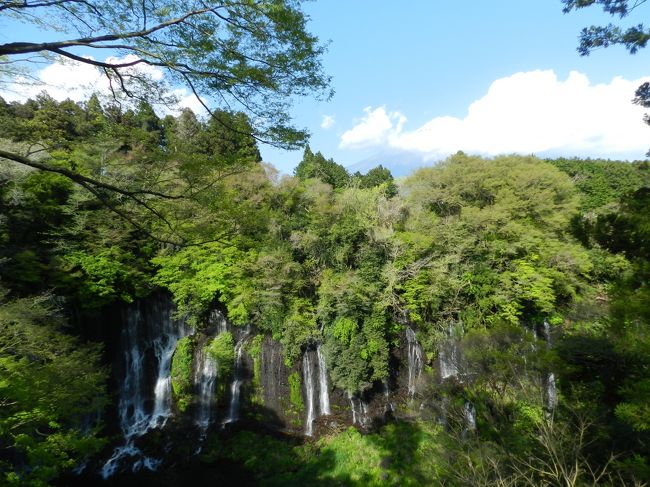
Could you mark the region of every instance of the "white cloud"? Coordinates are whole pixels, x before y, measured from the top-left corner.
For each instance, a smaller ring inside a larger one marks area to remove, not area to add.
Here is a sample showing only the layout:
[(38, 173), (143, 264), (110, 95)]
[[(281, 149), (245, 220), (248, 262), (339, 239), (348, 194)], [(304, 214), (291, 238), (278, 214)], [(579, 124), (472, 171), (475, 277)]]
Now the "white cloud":
[(324, 115), (320, 127), (326, 130), (327, 130), (334, 126), (335, 122), (335, 117), (330, 115)]
[(207, 98), (201, 97), (201, 102), (194, 94), (187, 92), (189, 91), (183, 88), (178, 89), (173, 90), (172, 94), (177, 100), (176, 107), (174, 108), (164, 110), (165, 114), (170, 113), (177, 116), (183, 108), (189, 108), (197, 115), (207, 115), (207, 112), (203, 104), (210, 106)]
[(357, 124), (341, 136), (339, 147), (353, 149), (370, 147), (417, 152), (426, 160), (444, 157), (459, 150), (490, 155), (515, 152), (528, 154), (554, 152), (576, 155), (614, 157), (623, 154), (644, 154), (650, 144), (650, 131), (642, 121), (644, 109), (631, 103), (636, 88), (647, 79), (629, 80), (617, 77), (607, 84), (591, 84), (586, 75), (574, 71), (562, 82), (552, 70), (523, 72), (494, 81), (484, 96), (470, 105), (465, 118), (443, 116), (434, 118), (414, 130), (403, 130), (407, 117), (396, 111), (388, 112), (384, 106), (376, 108), (365, 107), (365, 114)]
[(385, 107), (383, 106), (373, 110), (371, 106), (364, 108), (365, 115), (358, 124), (351, 129), (342, 134), (341, 139), (340, 146), (344, 148), (363, 148), (386, 144), (393, 134), (397, 134), (401, 133), (403, 124), (406, 122), (406, 118), (398, 112), (387, 113)]
[(66, 60), (62, 58), (59, 62), (53, 63), (42, 69), (33, 75), (34, 80), (20, 75), (12, 82), (3, 85), (0, 90), (0, 95), (8, 101), (23, 101), (29, 98), (33, 98), (41, 92), (46, 90), (54, 99), (61, 100), (69, 98), (75, 101), (85, 100), (90, 92), (108, 90), (108, 82), (100, 73), (97, 68), (91, 65), (75, 61)]
[[(111, 95), (109, 80), (99, 69), (92, 65), (60, 57), (57, 61), (36, 72), (32, 73), (31, 78), (20, 76), (9, 82), (0, 85), (0, 95), (7, 101), (24, 101), (30, 98), (34, 98), (44, 90), (53, 98), (59, 101), (70, 99), (77, 102), (85, 100), (94, 92), (107, 96)], [(183, 108), (188, 107), (198, 114), (206, 114), (205, 110), (197, 98), (185, 88), (173, 89), (171, 94), (178, 100), (175, 107), (160, 107), (159, 112), (163, 114), (172, 113), (177, 113)], [(139, 64), (135, 66), (122, 69), (123, 73), (135, 73), (148, 77), (154, 81), (163, 81), (164, 73), (160, 68), (144, 64)], [(113, 56), (106, 58), (105, 63), (128, 63), (138, 59), (136, 55), (130, 54), (123, 57), (117, 57)]]

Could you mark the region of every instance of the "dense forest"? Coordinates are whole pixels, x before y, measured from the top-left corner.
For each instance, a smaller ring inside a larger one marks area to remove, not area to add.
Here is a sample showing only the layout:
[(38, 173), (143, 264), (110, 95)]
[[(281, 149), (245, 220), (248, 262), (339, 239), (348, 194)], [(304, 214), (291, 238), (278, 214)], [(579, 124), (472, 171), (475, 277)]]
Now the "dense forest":
[[(650, 343), (647, 327), (650, 317), (650, 167), (648, 163), (504, 156), (488, 159), (460, 153), (397, 182), (381, 165), (365, 174), (349, 174), (344, 167), (307, 147), (293, 177), (281, 176), (262, 161), (246, 115), (220, 110), (204, 121), (188, 110), (161, 118), (144, 102), (129, 110), (91, 98), (84, 103), (58, 102), (44, 94), (24, 103), (0, 101), (0, 121), (3, 150), (32, 150), (36, 161), (47, 160), (47, 171), (2, 162), (0, 254), (2, 273), (0, 311), (0, 459), (3, 481), (11, 485), (45, 485), (52, 482), (74, 483), (74, 470), (88, 483), (121, 441), (115, 411), (119, 393), (105, 329), (118, 326), (99, 317), (123, 315), (147, 300), (173, 300), (171, 321), (181, 323), (169, 366), (172, 394), (170, 416), (163, 427), (146, 427), (138, 445), (158, 455), (156, 463), (140, 463), (141, 476), (159, 468), (171, 482), (209, 472), (213, 479), (235, 474), (252, 483), (294, 485), (635, 485), (650, 479)], [(200, 402), (192, 364), (205, 354), (214, 363), (214, 406), (232, 404), (230, 385), (242, 354), (252, 363), (234, 426), (226, 429), (208, 420), (203, 436), (190, 436), (187, 416)], [(333, 402), (315, 419), (308, 357), (317, 351)], [(287, 375), (281, 385), (268, 383), (262, 350), (266, 341), (276, 343)], [(285, 392), (284, 418), (270, 420), (267, 388)], [(211, 335), (215, 314), (227, 318), (227, 325)]]

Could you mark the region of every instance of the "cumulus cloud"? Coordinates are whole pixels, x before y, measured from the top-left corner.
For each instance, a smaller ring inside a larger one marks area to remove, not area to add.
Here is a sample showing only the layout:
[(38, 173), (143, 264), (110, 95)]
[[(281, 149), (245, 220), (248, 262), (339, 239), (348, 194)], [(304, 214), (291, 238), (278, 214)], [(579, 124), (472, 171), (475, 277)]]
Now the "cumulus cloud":
[(541, 154), (551, 152), (590, 156), (613, 157), (623, 154), (644, 153), (649, 146), (648, 127), (642, 123), (644, 109), (630, 103), (636, 88), (647, 79), (629, 80), (617, 77), (607, 84), (592, 84), (585, 74), (573, 71), (566, 80), (560, 80), (552, 70), (522, 72), (494, 81), (484, 96), (470, 105), (464, 118), (445, 116), (437, 117), (412, 130), (405, 130), (406, 116), (396, 111), (387, 111), (386, 107), (366, 107), (360, 121), (340, 137), (340, 148), (373, 148), (409, 151), (421, 154), (423, 160), (444, 157), (459, 150), (489, 155), (508, 153)]
[(374, 109), (370, 106), (363, 109), (365, 114), (359, 122), (351, 129), (342, 134), (340, 144), (341, 148), (365, 148), (379, 145), (388, 144), (390, 139), (395, 135), (401, 133), (403, 125), (406, 122), (407, 118), (398, 112), (386, 112), (385, 106)]
[(0, 94), (6, 101), (23, 101), (29, 98), (33, 98), (41, 92), (46, 91), (49, 95), (58, 100), (63, 100), (69, 98), (75, 101), (85, 100), (90, 92), (95, 91), (101, 92), (109, 89), (108, 80), (101, 76), (97, 68), (91, 65), (61, 58), (58, 62), (53, 63), (35, 73), (33, 77), (19, 76), (0, 87)]
[(335, 119), (334, 116), (328, 115), (324, 115), (320, 127), (326, 130), (327, 130), (331, 128), (335, 123)]
[[(111, 95), (110, 85), (108, 79), (98, 68), (89, 64), (60, 57), (57, 61), (27, 76), (21, 75), (0, 85), (0, 96), (7, 101), (24, 101), (30, 98), (34, 98), (40, 93), (45, 91), (53, 98), (59, 101), (70, 99), (77, 102), (85, 100), (93, 93), (107, 96)], [(173, 89), (171, 94), (178, 101), (173, 107), (162, 107), (161, 112), (165, 113), (177, 113), (183, 108), (188, 107), (198, 114), (204, 114), (205, 110), (197, 98), (187, 90), (183, 88)], [(139, 64), (132, 67), (122, 69), (121, 73), (139, 75), (157, 82), (164, 80), (164, 72), (157, 67), (144, 64)], [(130, 54), (123, 57), (110, 56), (106, 58), (105, 63), (129, 63), (139, 59), (136, 55)]]

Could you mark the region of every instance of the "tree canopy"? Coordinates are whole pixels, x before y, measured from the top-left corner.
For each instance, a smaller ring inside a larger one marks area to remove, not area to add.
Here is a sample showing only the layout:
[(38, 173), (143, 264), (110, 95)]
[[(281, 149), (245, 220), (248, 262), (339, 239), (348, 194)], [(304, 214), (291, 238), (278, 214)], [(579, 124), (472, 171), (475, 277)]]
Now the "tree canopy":
[[(163, 241), (175, 244), (187, 243), (169, 214), (168, 202), (186, 201), (190, 207), (225, 175), (238, 171), (243, 164), (260, 162), (257, 140), (292, 149), (305, 142), (308, 133), (293, 126), (287, 110), (295, 96), (329, 97), (329, 78), (323, 73), (320, 58), (325, 48), (306, 29), (306, 18), (297, 0), (203, 2), (195, 0), (180, 3), (162, 0), (144, 2), (55, 0), (50, 2), (32, 1), (9, 1), (0, 3), (0, 14), (54, 33), (61, 40), (44, 42), (17, 39), (0, 45), (0, 75), (11, 76), (15, 67), (58, 57), (95, 66), (108, 78), (114, 101), (102, 107), (95, 96), (88, 101), (88, 114), (70, 100), (60, 103), (43, 94), (39, 99), (21, 106), (22, 113), (5, 125), (0, 151), (0, 158), (65, 177), (83, 188), (122, 219), (143, 231), (139, 210), (158, 220), (163, 233), (149, 231)], [(176, 122), (172, 119), (160, 120), (152, 105), (172, 103), (171, 91), (181, 85), (190, 90), (211, 114), (204, 130), (193, 115), (187, 112)], [(121, 158), (132, 166), (128, 178), (109, 170), (104, 163)], [(176, 178), (162, 180), (158, 176), (161, 167), (176, 167)], [(1, 101), (0, 118), (16, 109)], [(88, 52), (112, 55), (102, 62), (88, 56)], [(191, 162), (185, 155), (192, 151)], [(141, 159), (136, 154), (149, 154)]]
[[(324, 49), (316, 37), (307, 32), (305, 15), (300, 9), (300, 0), (275, 0), (266, 2), (225, 0), (220, 2), (156, 0), (138, 3), (128, 0), (111, 2), (98, 0), (57, 0), (53, 1), (7, 1), (0, 4), (0, 14), (27, 23), (36, 24), (39, 29), (58, 33), (59, 41), (33, 42), (28, 39), (17, 39), (0, 44), (0, 55), (6, 60), (0, 69), (6, 70), (24, 61), (35, 62), (35, 57), (53, 55), (96, 66), (109, 80), (112, 93), (140, 100), (170, 102), (166, 89), (177, 85), (186, 86), (210, 112), (210, 107), (245, 111), (254, 121), (254, 135), (284, 147), (294, 147), (305, 140), (306, 133), (291, 126), (287, 111), (292, 97), (306, 95), (329, 96), (329, 78), (323, 74), (320, 57)], [(84, 54), (90, 51), (110, 55), (106, 60), (97, 60)], [(142, 67), (157, 68), (166, 76), (161, 80)]]

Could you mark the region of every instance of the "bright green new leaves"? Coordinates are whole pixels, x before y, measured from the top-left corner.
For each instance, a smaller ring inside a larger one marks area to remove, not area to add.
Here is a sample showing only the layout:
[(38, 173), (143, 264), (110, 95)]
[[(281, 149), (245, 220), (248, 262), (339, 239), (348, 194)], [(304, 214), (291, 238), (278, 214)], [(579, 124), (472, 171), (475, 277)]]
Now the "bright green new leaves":
[(234, 348), (235, 346), (232, 333), (228, 332), (223, 332), (218, 335), (207, 345), (206, 350), (209, 355), (217, 362), (218, 372), (218, 376), (223, 379), (220, 382), (225, 383), (224, 379), (230, 377), (234, 366), (235, 354)]
[(175, 253), (161, 255), (153, 260), (154, 264), (159, 265), (159, 269), (154, 279), (154, 283), (165, 287), (172, 292), (179, 314), (188, 315), (190, 323), (196, 324), (199, 317), (207, 311), (209, 306), (219, 295), (228, 308), (229, 319), (235, 323), (245, 323), (248, 314), (244, 304), (231, 301), (240, 282), (237, 263), (246, 258), (246, 254), (240, 251), (233, 246), (226, 246), (216, 243), (193, 247), (184, 248)]
[(288, 377), (289, 386), (290, 390), (290, 403), (294, 411), (299, 414), (304, 410), (304, 403), (302, 397), (302, 382), (300, 374), (294, 370)]
[(71, 252), (64, 257), (64, 266), (72, 272), (70, 277), (79, 279), (78, 291), (80, 300), (87, 306), (109, 303), (116, 300), (121, 300), (128, 303), (133, 301), (133, 295), (129, 292), (134, 284), (144, 278), (132, 262), (120, 262), (125, 255), (116, 245), (101, 250), (94, 254), (79, 251)]
[(187, 409), (191, 401), (193, 383), (192, 366), (194, 346), (193, 338), (189, 335), (178, 340), (176, 346), (172, 359), (171, 368), (171, 382), (173, 391), (177, 401), (177, 406), (182, 413)]
[[(488, 160), (459, 153), (438, 166), (421, 170), (406, 182), (407, 206), (413, 223), (407, 221), (399, 238), (411, 247), (409, 259), (399, 259), (398, 264), (406, 278), (401, 284), (402, 296), (413, 320), (425, 327), (438, 323), (435, 327), (446, 328), (445, 323), (461, 321), (470, 326), (487, 325), (500, 318), (516, 324), (525, 318), (549, 314), (558, 307), (579, 297), (592, 266), (587, 253), (569, 236), (569, 222), (577, 212), (578, 198), (569, 179), (552, 166), (534, 158), (510, 156)], [(416, 236), (420, 231), (429, 238)]]

